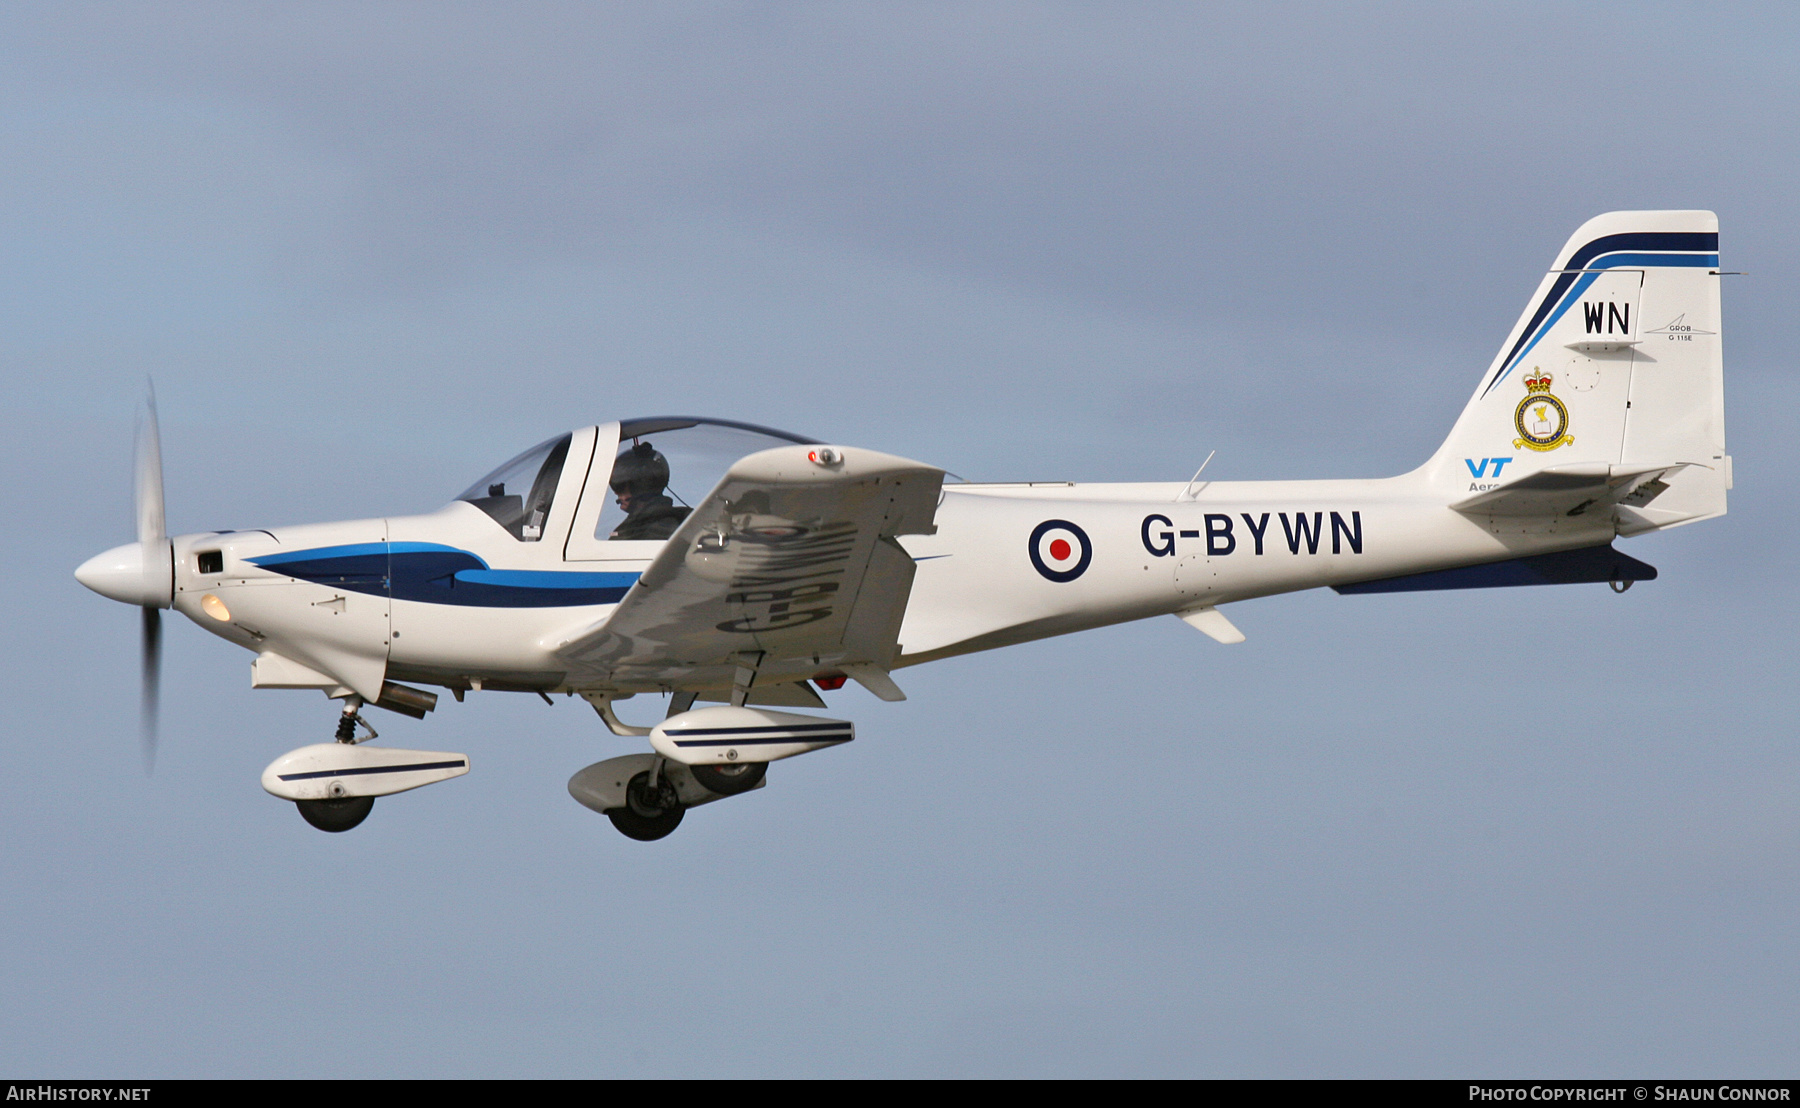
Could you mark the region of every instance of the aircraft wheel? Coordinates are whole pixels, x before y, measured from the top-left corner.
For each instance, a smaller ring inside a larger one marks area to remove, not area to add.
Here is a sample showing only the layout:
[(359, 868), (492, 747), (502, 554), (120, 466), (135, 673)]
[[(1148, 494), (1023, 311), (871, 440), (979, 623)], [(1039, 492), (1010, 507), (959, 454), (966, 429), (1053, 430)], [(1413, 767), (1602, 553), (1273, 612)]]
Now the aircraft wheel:
[(730, 796), (752, 789), (764, 779), (768, 762), (742, 762), (738, 763), (707, 765), (692, 765), (687, 768), (698, 783), (710, 791), (721, 795)]
[(359, 825), (371, 812), (375, 798), (366, 796), (316, 800), (302, 800), (294, 802), (303, 818), (311, 825), (320, 830), (334, 833), (347, 831)]
[(655, 789), (650, 788), (648, 770), (634, 776), (626, 786), (627, 807), (608, 810), (607, 814), (617, 829), (628, 837), (640, 841), (657, 841), (673, 832), (682, 820), (685, 810), (672, 783), (663, 775)]

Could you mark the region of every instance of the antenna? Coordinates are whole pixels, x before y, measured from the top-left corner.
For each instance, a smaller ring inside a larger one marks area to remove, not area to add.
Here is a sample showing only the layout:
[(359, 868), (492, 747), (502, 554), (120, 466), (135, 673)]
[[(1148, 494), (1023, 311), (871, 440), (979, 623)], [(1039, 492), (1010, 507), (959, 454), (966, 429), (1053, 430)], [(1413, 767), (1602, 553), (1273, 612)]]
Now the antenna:
[(1176, 499), (1177, 502), (1190, 501), (1196, 498), (1197, 492), (1194, 487), (1207, 466), (1216, 454), (1216, 450), (1209, 452), (1207, 457)]

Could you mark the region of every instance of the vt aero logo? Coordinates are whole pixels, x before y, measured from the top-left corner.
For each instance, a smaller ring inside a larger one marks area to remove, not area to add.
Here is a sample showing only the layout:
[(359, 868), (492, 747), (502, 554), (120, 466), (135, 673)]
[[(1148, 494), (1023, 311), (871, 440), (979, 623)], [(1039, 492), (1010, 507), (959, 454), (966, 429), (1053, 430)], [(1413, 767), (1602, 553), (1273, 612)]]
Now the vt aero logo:
[[(1464, 458), (1465, 463), (1473, 479), (1469, 486), (1469, 492), (1483, 492), (1498, 487), (1502, 468), (1515, 459), (1511, 457), (1478, 458)], [(1492, 481), (1488, 480), (1490, 464), (1492, 468)]]

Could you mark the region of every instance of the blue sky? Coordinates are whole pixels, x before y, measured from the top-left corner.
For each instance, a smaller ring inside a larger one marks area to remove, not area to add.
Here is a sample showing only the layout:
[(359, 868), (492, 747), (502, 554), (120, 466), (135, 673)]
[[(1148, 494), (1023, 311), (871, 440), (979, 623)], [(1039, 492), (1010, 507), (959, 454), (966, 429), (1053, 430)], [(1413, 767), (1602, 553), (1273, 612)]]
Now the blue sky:
[[(0, 371), (6, 383), (8, 611), (0, 911), (0, 1067), (56, 1076), (1386, 1075), (1793, 1074), (1800, 990), (1790, 949), (1800, 895), (1791, 495), (1781, 481), (1799, 394), (1784, 333), (1796, 296), (1794, 13), (1787, 5), (826, 5), (13, 5), (0, 15)], [(1217, 479), (1390, 475), (1434, 449), (1566, 235), (1601, 210), (1711, 207), (1732, 277), (1724, 289), (1731, 516), (1624, 545), (1663, 574), (1620, 598), (1597, 586), (1350, 598), (1315, 592), (1238, 606), (1247, 643), (1227, 649), (1166, 618), (909, 670), (900, 706), (846, 688), (831, 705), (860, 724), (857, 744), (777, 766), (763, 791), (697, 812), (666, 842), (631, 844), (563, 791), (575, 769), (627, 750), (582, 705), (497, 693), (380, 727), (396, 743), (471, 754), (469, 777), (386, 802), (353, 834), (320, 836), (256, 785), (273, 756), (326, 735), (332, 708), (312, 693), (251, 692), (246, 655), (186, 625), (169, 625), (161, 761), (146, 779), (136, 749), (136, 615), (79, 588), (72, 567), (128, 536), (132, 408), (153, 376), (162, 408), (171, 529), (255, 526), (428, 510), (519, 449), (579, 422), (694, 410), (917, 457), (973, 479), (1182, 480), (1209, 454)]]

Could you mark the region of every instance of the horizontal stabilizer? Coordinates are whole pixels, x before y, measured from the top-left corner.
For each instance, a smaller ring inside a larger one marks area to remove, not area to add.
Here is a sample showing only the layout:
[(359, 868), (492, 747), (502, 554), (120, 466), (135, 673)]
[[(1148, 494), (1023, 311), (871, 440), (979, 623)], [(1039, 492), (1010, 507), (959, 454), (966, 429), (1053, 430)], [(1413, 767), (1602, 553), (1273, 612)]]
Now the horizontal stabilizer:
[(1343, 595), (1400, 592), (1648, 580), (1657, 578), (1657, 569), (1605, 545), (1502, 561), (1332, 587)]
[(1597, 508), (1609, 508), (1618, 503), (1645, 504), (1668, 486), (1660, 479), (1689, 463), (1662, 463), (1655, 465), (1608, 465), (1601, 462), (1550, 467), (1526, 474), (1518, 479), (1450, 505), (1455, 510), (1464, 514), (1515, 517), (1558, 517), (1580, 515)]

